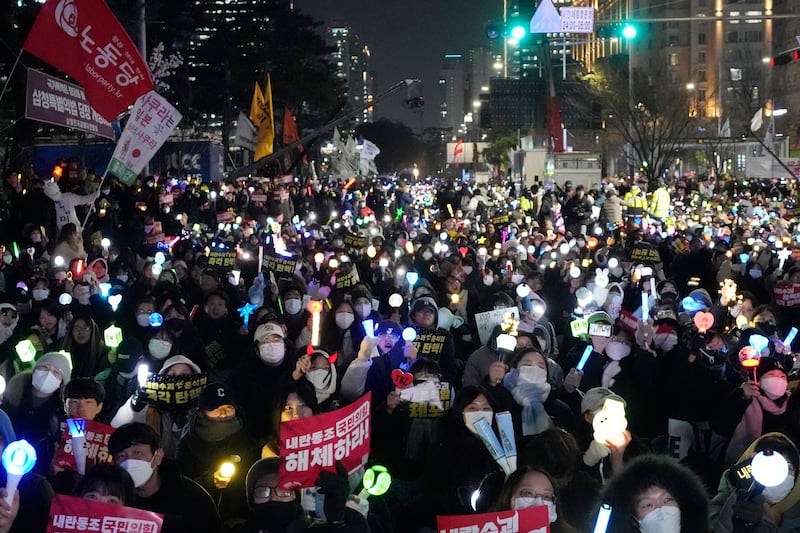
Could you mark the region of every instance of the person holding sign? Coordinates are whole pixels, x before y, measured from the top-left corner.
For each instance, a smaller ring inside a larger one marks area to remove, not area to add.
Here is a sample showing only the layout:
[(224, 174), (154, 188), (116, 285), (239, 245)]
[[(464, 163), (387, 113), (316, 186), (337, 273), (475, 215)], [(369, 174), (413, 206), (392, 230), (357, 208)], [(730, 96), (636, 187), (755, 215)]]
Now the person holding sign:
[(452, 334), (448, 331), (437, 327), (438, 315), (438, 305), (432, 296), (421, 296), (412, 303), (409, 319), (417, 334), (415, 344), (419, 355), (437, 361), (442, 370), (444, 380), (452, 383), (456, 376), (455, 352)]
[(551, 476), (544, 470), (534, 467), (523, 466), (508, 476), (491, 510), (496, 512), (510, 510), (519, 510), (537, 506), (545, 506), (547, 510), (550, 533), (573, 533), (578, 531), (563, 519), (563, 512), (559, 513), (559, 501), (555, 483)]
[(164, 515), (164, 525), (161, 533), (183, 533), (189, 531), (201, 533), (222, 533), (222, 526), (215, 503), (204, 489), (194, 481), (182, 475), (174, 462), (164, 458), (164, 454), (158, 434), (148, 425), (135, 422), (119, 427), (110, 438), (108, 446), (115, 463), (127, 471), (133, 480), (137, 497), (135, 507)]

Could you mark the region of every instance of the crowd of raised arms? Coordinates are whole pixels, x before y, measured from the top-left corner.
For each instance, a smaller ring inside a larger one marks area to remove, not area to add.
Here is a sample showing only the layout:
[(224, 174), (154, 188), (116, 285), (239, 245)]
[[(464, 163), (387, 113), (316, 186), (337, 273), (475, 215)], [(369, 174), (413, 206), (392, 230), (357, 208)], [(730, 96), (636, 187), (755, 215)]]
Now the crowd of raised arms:
[[(140, 179), (130, 186), (78, 172), (57, 180), (26, 180), (6, 171), (0, 192), (0, 373), (5, 383), (0, 414), (0, 449), (24, 439), (36, 450), (36, 465), (13, 489), (5, 458), (0, 483), (0, 532), (45, 533), (52, 524), (50, 505), (59, 494), (150, 511), (163, 515), (163, 532), (436, 532), (437, 517), (544, 507), (552, 533), (593, 531), (602, 504), (612, 507), (608, 532), (800, 532), (800, 404), (795, 356), (800, 290), (800, 205), (795, 206), (796, 180), (669, 179), (611, 178), (595, 184), (518, 183), (396, 178), (244, 180), (205, 184), (172, 176)], [(354, 470), (334, 460), (311, 487), (297, 489), (281, 484), (288, 455), (280, 425), (347, 408), (368, 398), (369, 456)], [(72, 448), (75, 420), (86, 420), (86, 467)], [(366, 494), (366, 470), (389, 473), (390, 485)], [(498, 436), (504, 443), (500, 455), (489, 443)]]

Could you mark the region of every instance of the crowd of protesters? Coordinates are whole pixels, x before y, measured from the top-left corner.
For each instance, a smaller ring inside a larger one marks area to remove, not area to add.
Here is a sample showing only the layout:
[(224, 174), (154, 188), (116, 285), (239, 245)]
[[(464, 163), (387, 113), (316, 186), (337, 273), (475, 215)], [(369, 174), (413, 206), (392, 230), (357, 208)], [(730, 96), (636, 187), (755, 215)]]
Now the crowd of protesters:
[[(792, 327), (800, 325), (800, 229), (795, 180), (669, 179), (616, 178), (585, 186), (538, 184), (410, 181), (393, 178), (244, 180), (207, 184), (172, 176), (139, 178), (130, 186), (78, 172), (55, 179), (22, 184), (17, 173), (5, 172), (0, 197), (0, 375), (6, 380), (0, 415), (0, 448), (23, 437), (37, 449), (38, 462), (9, 503), (0, 497), (0, 531), (45, 532), (52, 495), (60, 493), (162, 513), (165, 532), (435, 531), (436, 517), (546, 506), (551, 532), (591, 531), (601, 504), (613, 507), (608, 532), (800, 532), (800, 452), (800, 411)], [(315, 489), (282, 490), (280, 423), (338, 410), (371, 392), (371, 447), (367, 467), (379, 463), (392, 474), (388, 493), (360, 498), (362, 470), (323, 472)], [(107, 442), (109, 458), (80, 475), (56, 462), (68, 417), (93, 420), (116, 428)], [(477, 434), (482, 419), (497, 430), (496, 413), (511, 412), (518, 454), (516, 467), (506, 472)], [(143, 365), (149, 377), (200, 388), (190, 402), (149, 396), (138, 376)], [(774, 485), (740, 473), (758, 453), (783, 459), (786, 473)], [(323, 302), (319, 341), (312, 345), (312, 301)], [(610, 408), (623, 404), (626, 423), (612, 431)], [(393, 378), (394, 370), (412, 375), (411, 387), (403, 390)], [(234, 474), (218, 468), (231, 457), (237, 458)]]

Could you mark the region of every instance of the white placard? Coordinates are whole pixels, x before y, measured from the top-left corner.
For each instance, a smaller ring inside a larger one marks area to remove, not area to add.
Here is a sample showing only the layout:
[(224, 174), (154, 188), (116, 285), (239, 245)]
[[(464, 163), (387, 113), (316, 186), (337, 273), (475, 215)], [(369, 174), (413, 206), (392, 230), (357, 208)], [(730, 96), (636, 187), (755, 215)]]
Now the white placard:
[(510, 307), (475, 314), (476, 324), (480, 340), (483, 345), (486, 345), (494, 327), (503, 322), (509, 314), (513, 314), (516, 320), (519, 320), (519, 311), (517, 307)]

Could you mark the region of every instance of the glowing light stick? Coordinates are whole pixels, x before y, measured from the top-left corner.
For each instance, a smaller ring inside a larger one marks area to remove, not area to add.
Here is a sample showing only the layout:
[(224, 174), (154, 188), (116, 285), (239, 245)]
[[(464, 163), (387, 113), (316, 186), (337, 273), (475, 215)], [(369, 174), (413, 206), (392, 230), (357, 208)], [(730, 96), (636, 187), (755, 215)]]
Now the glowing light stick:
[(102, 238), (101, 241), (101, 245), (104, 250), (106, 250), (110, 247), (111, 243), (110, 239), (106, 238)]
[(408, 283), (412, 290), (414, 286), (417, 282), (419, 278), (418, 272), (408, 271), (405, 276)]
[(154, 259), (155, 264), (162, 265), (166, 262), (166, 257), (164, 253), (160, 251), (155, 254)]
[(163, 324), (163, 316), (159, 313), (155, 312), (150, 314), (148, 321), (150, 326), (154, 328), (161, 327)]
[(367, 336), (373, 338), (375, 337), (375, 327), (373, 319), (367, 319), (362, 321), (362, 326)]
[(749, 341), (750, 346), (754, 348), (760, 353), (767, 349), (769, 344), (769, 340), (762, 335), (751, 335)]
[(55, 267), (63, 267), (65, 263), (64, 257), (60, 256), (55, 256), (53, 262)]
[(123, 339), (123, 334), (122, 329), (114, 325), (112, 325), (104, 331), (104, 337), (105, 345), (110, 348), (117, 348), (121, 343)]
[(100, 283), (98, 287), (99, 287), (100, 295), (102, 298), (107, 299), (109, 296), (112, 286), (111, 284), (107, 282), (102, 282), (104, 283)]
[(149, 367), (145, 364), (140, 364), (137, 368), (137, 381), (140, 387), (144, 387), (147, 381), (149, 374)]
[(512, 472), (517, 469), (517, 452), (512, 417), (510, 412), (506, 411), (495, 414), (495, 418), (499, 433), (500, 440), (504, 450), (505, 458)]
[(412, 342), (416, 340), (417, 334), (416, 330), (411, 327), (407, 327), (403, 330), (402, 334), (402, 338), (407, 342)]
[(243, 324), (246, 329), (249, 324), (249, 319), (250, 317), (258, 307), (256, 304), (246, 303), (245, 305), (237, 309), (240, 315), (243, 320)]
[(785, 262), (791, 255), (791, 250), (787, 248), (784, 248), (777, 252), (777, 254), (779, 258), (779, 270), (783, 270)]
[(112, 311), (116, 312), (122, 300), (122, 295), (120, 294), (117, 294), (109, 296), (108, 301), (112, 308)]
[(8, 444), (2, 454), (2, 463), (7, 473), (6, 489), (7, 493), (6, 500), (9, 505), (11, 505), (19, 482), (22, 477), (34, 468), (37, 458), (36, 451), (26, 440), (22, 439)]
[(769, 449), (757, 453), (751, 461), (752, 475), (757, 482), (766, 487), (772, 487), (780, 485), (786, 478), (789, 474), (788, 464), (786, 460), (780, 453)]
[(31, 363), (35, 358), (37, 351), (33, 343), (30, 339), (24, 339), (15, 346), (15, 350), (19, 358), (22, 363)]
[(752, 369), (754, 381), (757, 381), (756, 374), (756, 370), (760, 363), (761, 354), (757, 349), (749, 345), (742, 348), (739, 353), (740, 364), (746, 369)]
[(393, 293), (389, 298), (388, 302), (391, 308), (398, 308), (402, 306), (403, 302), (403, 297), (398, 293)]
[(585, 349), (580, 360), (579, 361), (575, 370), (582, 371), (590, 356), (593, 350), (592, 346), (588, 345)]
[(650, 280), (650, 292), (653, 296), (655, 299), (656, 295), (656, 285), (655, 278), (651, 277)]
[(324, 262), (325, 256), (322, 252), (317, 252), (314, 256), (315, 265), (317, 270), (320, 270), (322, 263)]
[(791, 345), (795, 338), (798, 332), (798, 328), (793, 326), (783, 341), (783, 344), (788, 347), (791, 347)]
[(322, 310), (322, 303), (316, 299), (309, 302), (308, 308), (312, 315), (312, 329), (311, 344), (314, 346), (319, 346), (320, 336), (320, 314)]
[(612, 509), (610, 505), (606, 504), (602, 504), (599, 510), (597, 518), (594, 526), (593, 533), (606, 533), (610, 520)]
[(86, 420), (82, 418), (71, 418), (66, 420), (72, 440), (72, 450), (76, 465), (76, 469), (79, 474), (84, 475), (86, 467), (85, 429), (86, 425)]
[(236, 469), (234, 463), (227, 461), (221, 464), (218, 472), (219, 472), (220, 477), (229, 479), (233, 477)]
[(649, 302), (648, 298), (649, 298), (647, 291), (642, 291), (641, 296), (642, 320), (647, 322), (649, 315)]
[(64, 292), (66, 293), (62, 293), (59, 297), (59, 302), (62, 306), (66, 306), (71, 304), (72, 302), (72, 298), (71, 294)]
[(381, 496), (387, 492), (391, 484), (391, 475), (385, 467), (380, 465), (374, 465), (365, 471), (362, 481), (363, 485), (363, 489), (359, 492), (358, 496), (359, 500), (366, 498), (370, 495), (375, 496)]
[(12, 249), (14, 257), (18, 260), (20, 255), (20, 249), (18, 244), (16, 241), (12, 242)]

